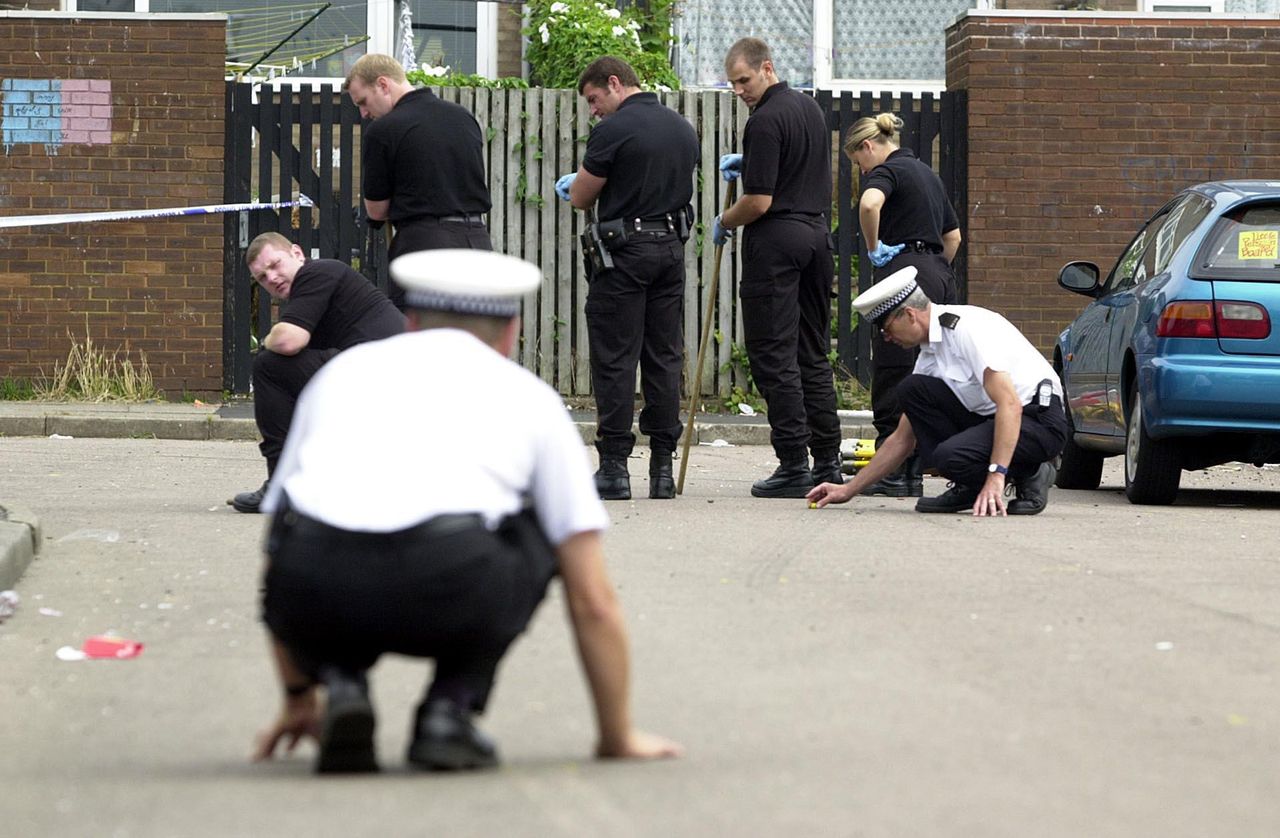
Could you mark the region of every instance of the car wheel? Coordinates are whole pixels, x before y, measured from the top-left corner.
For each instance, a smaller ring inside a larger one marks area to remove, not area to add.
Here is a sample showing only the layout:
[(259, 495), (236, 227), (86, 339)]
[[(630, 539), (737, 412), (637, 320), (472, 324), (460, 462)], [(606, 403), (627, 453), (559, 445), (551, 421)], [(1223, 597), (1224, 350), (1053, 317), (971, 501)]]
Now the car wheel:
[(1152, 439), (1147, 433), (1142, 422), (1141, 400), (1135, 383), (1130, 392), (1130, 413), (1126, 431), (1125, 464), (1125, 492), (1131, 503), (1149, 505), (1164, 505), (1172, 503), (1176, 499), (1182, 471), (1179, 447), (1174, 441)]
[(1104, 458), (1102, 454), (1078, 446), (1074, 441), (1075, 431), (1069, 408), (1067, 413), (1067, 441), (1061, 455), (1061, 465), (1058, 471), (1055, 485), (1062, 489), (1089, 490), (1097, 489), (1100, 483)]

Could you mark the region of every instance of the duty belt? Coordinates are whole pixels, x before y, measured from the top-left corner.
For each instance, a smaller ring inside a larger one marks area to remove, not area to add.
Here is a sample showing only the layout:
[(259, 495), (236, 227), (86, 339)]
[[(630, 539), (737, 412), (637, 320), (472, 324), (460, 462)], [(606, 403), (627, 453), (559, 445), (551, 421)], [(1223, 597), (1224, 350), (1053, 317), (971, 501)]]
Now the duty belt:
[(427, 214), (410, 217), (395, 223), (399, 226), (421, 221), (428, 221), (481, 225), (485, 224), (483, 214), (460, 213), (462, 214), (438, 215), (431, 215)]
[(928, 253), (939, 254), (943, 252), (943, 247), (924, 241), (916, 240), (901, 243), (907, 249), (919, 253)]
[(623, 219), (625, 229), (629, 232), (639, 232), (676, 233), (676, 220), (673, 214), (667, 213), (666, 215), (644, 218), (639, 217)]

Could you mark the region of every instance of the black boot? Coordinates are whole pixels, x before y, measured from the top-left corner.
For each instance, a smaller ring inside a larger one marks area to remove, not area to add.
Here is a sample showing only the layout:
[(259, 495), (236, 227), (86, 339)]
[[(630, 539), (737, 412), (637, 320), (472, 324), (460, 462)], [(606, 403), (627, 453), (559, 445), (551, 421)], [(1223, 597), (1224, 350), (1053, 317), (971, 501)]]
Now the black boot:
[(1043, 462), (1032, 475), (1015, 483), (1016, 499), (1008, 503), (1006, 511), (1010, 515), (1036, 515), (1046, 507), (1048, 493), (1056, 478), (1057, 471), (1054, 462)]
[(319, 736), (319, 752), (315, 766), (316, 773), (344, 773), (373, 772), (378, 770), (374, 748), (375, 716), (369, 697), (365, 673), (333, 667), (325, 667), (320, 673), (320, 680), (326, 688), (325, 711)]
[(780, 457), (780, 464), (772, 475), (752, 484), (751, 496), (763, 498), (804, 498), (814, 486), (813, 476), (810, 470), (807, 452), (792, 456)]
[(923, 479), (919, 469), (918, 459), (914, 456), (903, 462), (899, 469), (876, 482), (860, 494), (893, 497), (923, 497)]
[(903, 468), (906, 478), (908, 490), (908, 496), (918, 498), (923, 496), (923, 477), (922, 466), (919, 456), (912, 455), (904, 464)]
[(654, 499), (673, 499), (676, 495), (676, 488), (673, 473), (672, 454), (652, 452), (649, 467), (649, 498)]
[(843, 484), (842, 465), (840, 452), (838, 448), (833, 451), (813, 451), (813, 463), (811, 471), (812, 479), (815, 486), (824, 483), (830, 483), (838, 485)]
[(253, 514), (259, 513), (261, 504), (268, 489), (269, 479), (256, 490), (236, 494), (232, 499), (227, 501), (237, 512)]
[(921, 497), (915, 508), (917, 512), (926, 513), (949, 513), (971, 511), (980, 491), (980, 487), (969, 487), (951, 483), (946, 491), (941, 495), (929, 498)]
[(604, 500), (631, 500), (631, 493), (628, 468), (626, 455), (601, 454), (600, 466), (594, 476), (595, 484), (600, 498)]
[(498, 763), (497, 751), (493, 741), (474, 726), (469, 712), (448, 698), (434, 698), (419, 706), (416, 714), (412, 740), (408, 750), (407, 759), (413, 765), (430, 770), (457, 770), (493, 767)]

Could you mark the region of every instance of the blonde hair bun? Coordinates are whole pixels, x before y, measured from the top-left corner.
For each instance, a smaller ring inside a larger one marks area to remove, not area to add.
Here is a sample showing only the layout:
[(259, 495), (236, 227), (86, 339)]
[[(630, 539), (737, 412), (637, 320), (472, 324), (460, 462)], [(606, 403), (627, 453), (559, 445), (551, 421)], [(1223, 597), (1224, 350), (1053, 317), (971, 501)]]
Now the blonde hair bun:
[(891, 137), (899, 132), (904, 125), (903, 120), (896, 115), (891, 113), (882, 113), (875, 118), (875, 122), (881, 133)]

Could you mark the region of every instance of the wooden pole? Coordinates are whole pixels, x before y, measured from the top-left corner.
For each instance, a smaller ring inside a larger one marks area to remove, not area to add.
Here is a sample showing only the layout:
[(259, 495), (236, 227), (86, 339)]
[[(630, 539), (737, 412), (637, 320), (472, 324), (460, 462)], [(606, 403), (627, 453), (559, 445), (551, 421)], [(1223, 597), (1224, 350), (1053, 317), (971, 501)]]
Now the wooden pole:
[[(713, 268), (695, 369), (693, 385), (689, 396), (687, 425), (685, 429), (679, 474), (676, 488), (677, 494), (682, 494), (687, 469), (689, 452), (694, 429), (696, 409), (700, 394), (703, 365), (712, 328), (722, 256), (725, 245), (716, 245), (714, 253)], [(729, 182), (723, 211), (727, 212), (734, 202), (736, 190), (736, 180)]]

